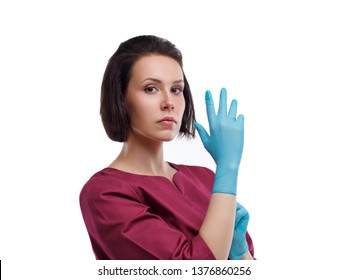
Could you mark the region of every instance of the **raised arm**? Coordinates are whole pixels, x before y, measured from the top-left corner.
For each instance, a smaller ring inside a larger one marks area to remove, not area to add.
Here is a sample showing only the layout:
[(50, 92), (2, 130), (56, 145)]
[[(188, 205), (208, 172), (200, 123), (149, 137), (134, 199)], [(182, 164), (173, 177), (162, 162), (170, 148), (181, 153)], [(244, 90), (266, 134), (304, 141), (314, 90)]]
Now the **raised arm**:
[(237, 180), (239, 167), (242, 155), (244, 139), (244, 118), (242, 114), (237, 117), (237, 100), (232, 100), (228, 113), (227, 110), (227, 90), (223, 88), (220, 93), (220, 99), (218, 113), (216, 115), (213, 99), (211, 94), (208, 90), (205, 95), (206, 107), (210, 131), (209, 135), (204, 127), (197, 123), (195, 125), (205, 148), (210, 153), (216, 164), (216, 171), (214, 184), (210, 201), (206, 216), (201, 226), (199, 234), (209, 247), (217, 259), (227, 259), (229, 254), (232, 240), (235, 222), (236, 207)]

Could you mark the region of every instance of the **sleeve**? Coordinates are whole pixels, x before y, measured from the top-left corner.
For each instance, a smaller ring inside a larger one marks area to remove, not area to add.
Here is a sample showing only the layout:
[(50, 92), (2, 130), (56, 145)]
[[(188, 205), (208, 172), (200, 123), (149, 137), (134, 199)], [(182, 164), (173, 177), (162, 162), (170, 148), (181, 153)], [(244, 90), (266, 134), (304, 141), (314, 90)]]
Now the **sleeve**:
[(247, 230), (246, 234), (246, 238), (248, 245), (250, 254), (252, 255), (253, 259), (255, 259), (254, 254), (254, 247), (253, 242), (250, 235), (249, 234)]
[(189, 239), (184, 234), (168, 225), (160, 216), (150, 213), (150, 208), (142, 203), (139, 195), (133, 190), (123, 183), (116, 191), (107, 189), (100, 185), (93, 185), (81, 192), (80, 199), (81, 210), (91, 241), (93, 249), (97, 259), (122, 259), (126, 260), (155, 259), (167, 260), (172, 259), (178, 260), (189, 259), (215, 259), (214, 255), (199, 235)]

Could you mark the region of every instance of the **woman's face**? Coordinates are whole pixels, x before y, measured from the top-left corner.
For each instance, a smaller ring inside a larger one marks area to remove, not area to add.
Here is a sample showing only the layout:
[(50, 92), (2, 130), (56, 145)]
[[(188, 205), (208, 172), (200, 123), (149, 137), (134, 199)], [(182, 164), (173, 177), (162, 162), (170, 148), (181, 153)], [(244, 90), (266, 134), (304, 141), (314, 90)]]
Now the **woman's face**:
[(167, 56), (161, 55), (149, 55), (140, 58), (134, 64), (132, 68), (131, 77), (127, 88), (126, 99), (127, 108), (130, 115), (131, 125), (128, 136), (139, 136), (158, 141), (171, 141), (179, 132), (185, 107), (185, 101), (183, 93), (184, 85), (184, 79), (182, 70), (179, 64), (173, 59)]

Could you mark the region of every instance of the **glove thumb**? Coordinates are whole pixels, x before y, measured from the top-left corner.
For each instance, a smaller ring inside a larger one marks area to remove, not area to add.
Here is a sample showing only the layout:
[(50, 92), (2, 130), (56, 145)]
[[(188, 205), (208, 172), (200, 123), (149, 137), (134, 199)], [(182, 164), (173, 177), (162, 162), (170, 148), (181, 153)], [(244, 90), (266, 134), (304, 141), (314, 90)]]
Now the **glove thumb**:
[(206, 146), (209, 139), (209, 136), (207, 132), (203, 126), (196, 122), (194, 122), (194, 125), (197, 130), (202, 142), (206, 149)]

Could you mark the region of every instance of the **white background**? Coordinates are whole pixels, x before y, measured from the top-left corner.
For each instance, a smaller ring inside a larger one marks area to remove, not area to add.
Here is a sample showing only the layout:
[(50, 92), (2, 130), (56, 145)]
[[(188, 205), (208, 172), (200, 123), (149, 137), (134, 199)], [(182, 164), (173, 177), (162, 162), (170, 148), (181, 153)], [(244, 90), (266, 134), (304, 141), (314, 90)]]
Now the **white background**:
[[(347, 64), (347, 8), (343, 1), (220, 1), (163, 1), (147, 0), (143, 1), (0, 1), (1, 48), (0, 55), (0, 120), (1, 124), (0, 167), (0, 257), (8, 279), (21, 279), (20, 275), (44, 277), (44, 273), (56, 269), (55, 273), (46, 279), (61, 279), (62, 275), (78, 274), (77, 267), (88, 266), (94, 258), (79, 207), (79, 192), (90, 176), (107, 165), (116, 157), (121, 145), (108, 139), (103, 129), (99, 115), (99, 99), (101, 80), (107, 61), (121, 42), (137, 35), (152, 34), (169, 39), (183, 52), (184, 69), (192, 89), (198, 121), (207, 127), (204, 100), (205, 89), (211, 89), (217, 105), (220, 87), (227, 87), (230, 100), (235, 97), (239, 103), (239, 113), (245, 114), (245, 144), (238, 185), (239, 201), (244, 204), (251, 214), (249, 229), (254, 241), (256, 257), (260, 260), (282, 266), (283, 275), (325, 275), (339, 280), (343, 272), (339, 262), (345, 259), (347, 230), (346, 226), (347, 148), (346, 124)], [(202, 165), (214, 169), (214, 163), (197, 137), (195, 141), (178, 140), (166, 145), (166, 159), (173, 162)]]

